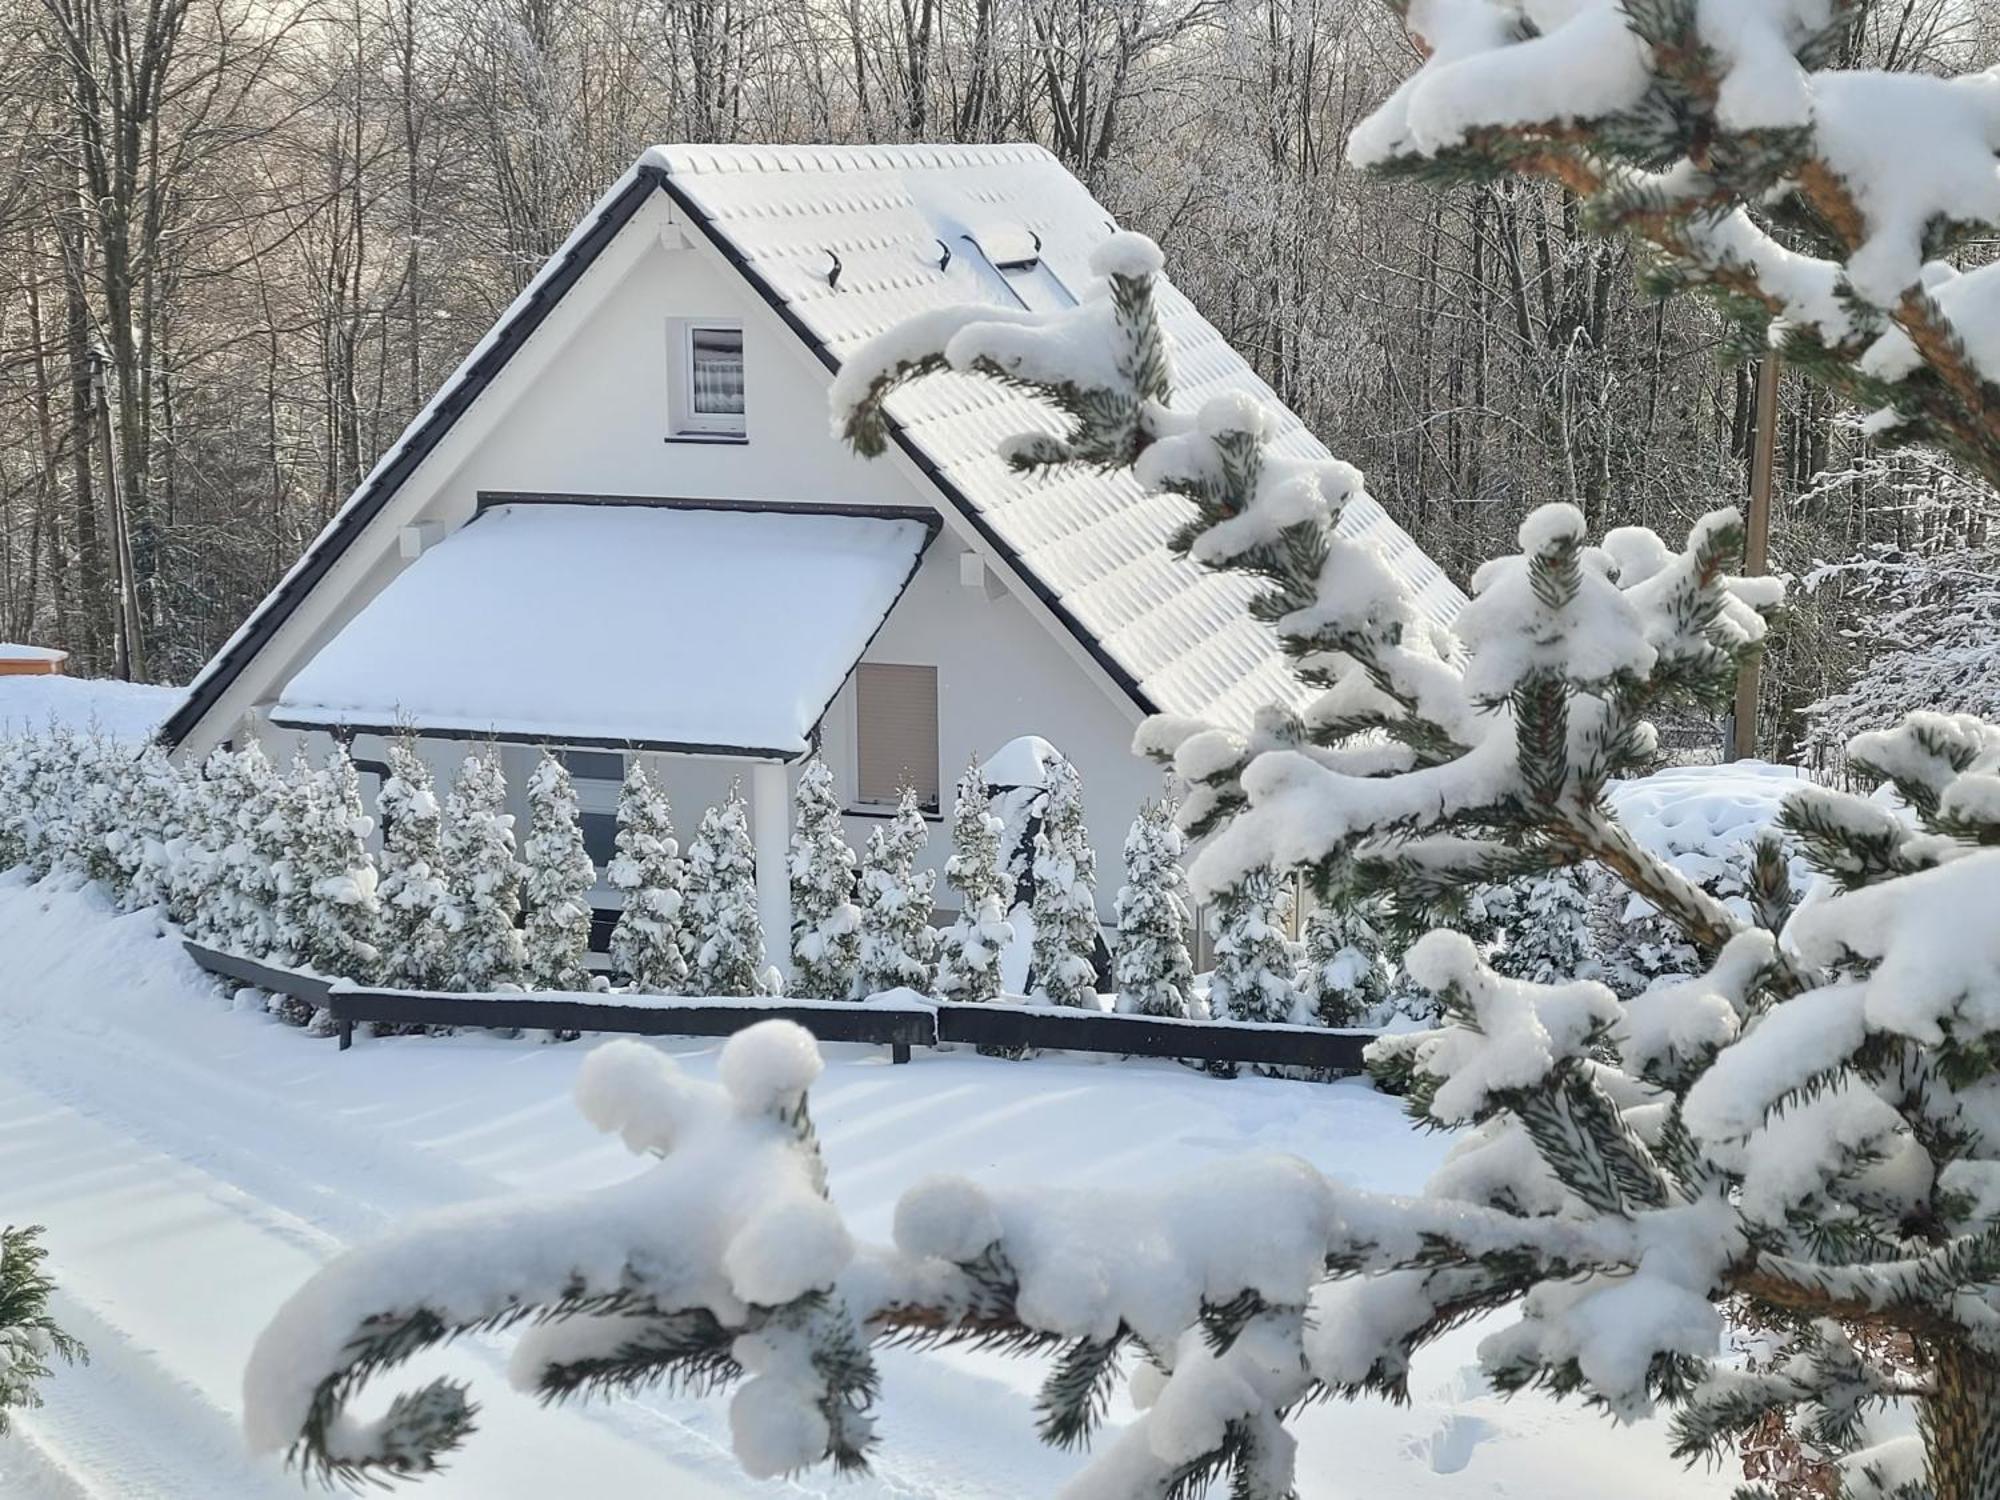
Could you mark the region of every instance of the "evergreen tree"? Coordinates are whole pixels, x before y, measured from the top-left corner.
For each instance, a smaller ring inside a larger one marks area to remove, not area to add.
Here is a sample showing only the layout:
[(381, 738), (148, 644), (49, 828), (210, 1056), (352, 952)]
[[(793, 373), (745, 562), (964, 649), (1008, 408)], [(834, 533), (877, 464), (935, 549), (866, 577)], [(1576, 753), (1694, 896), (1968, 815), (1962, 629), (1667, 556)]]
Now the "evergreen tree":
[(1558, 869), (1520, 879), (1500, 888), (1503, 943), (1490, 959), (1495, 972), (1540, 983), (1556, 983), (1570, 979), (1599, 977), (1601, 966), (1591, 920), (1590, 902), (1582, 880), (1574, 870)]
[(1016, 935), (1005, 911), (1012, 891), (1001, 865), (1000, 837), (1004, 823), (991, 812), (991, 792), (975, 758), (958, 782), (955, 792), (952, 850), (944, 869), (946, 883), (959, 897), (959, 914), (939, 942), (936, 988), (941, 999), (984, 1004), (999, 998), (1002, 990), (1001, 964)]
[(214, 781), (221, 763), (229, 753), (217, 749), (190, 776), (181, 811), (181, 832), (171, 845), (168, 890), (168, 911), (188, 938), (220, 946), (233, 946), (233, 934), (225, 938), (213, 889), (221, 875), (220, 854), (228, 827)]
[(47, 1252), (40, 1243), (41, 1225), (0, 1227), (0, 1438), (8, 1434), (10, 1410), (35, 1409), (43, 1404), (36, 1387), (51, 1374), (51, 1358), (72, 1365), (87, 1358), (81, 1344), (57, 1324), (48, 1306), (55, 1287), (43, 1268)]
[(238, 752), (216, 751), (208, 760), (196, 804), (204, 810), (198, 818), (191, 809), (186, 850), (187, 877), (201, 884), (196, 896), (208, 940), (248, 956), (285, 958), (278, 939), (279, 915), (278, 881), (290, 835), (286, 812), (286, 787), (259, 744), (253, 740)]
[(1215, 1019), (1269, 1024), (1290, 1021), (1298, 998), (1296, 955), (1283, 927), (1289, 908), (1289, 899), (1267, 867), (1259, 867), (1218, 894), (1209, 923), (1215, 962), (1209, 986), (1209, 1009)]
[(934, 905), (935, 871), (917, 871), (916, 864), (929, 838), (913, 786), (902, 787), (895, 816), (872, 831), (864, 851), (860, 884), (861, 929), (855, 996), (863, 999), (900, 986), (930, 994), (935, 982), (936, 931), (931, 922)]
[(589, 987), (587, 961), (592, 911), (589, 898), (597, 873), (584, 844), (573, 785), (567, 770), (556, 756), (544, 751), (526, 789), (530, 812), (529, 832), (522, 848), (522, 881), (524, 976), (529, 989), (576, 992)]
[(389, 747), (389, 774), (380, 791), (377, 806), (382, 823), (381, 879), (378, 892), (382, 909), (386, 949), (384, 971), (389, 983), (405, 988), (432, 991), (445, 989), (453, 973), (456, 938), (451, 926), (451, 895), (443, 872), (442, 815), (430, 771), (410, 741), (401, 738)]
[(626, 976), (632, 988), (641, 993), (676, 995), (685, 991), (689, 973), (681, 936), (688, 919), (685, 886), (685, 866), (674, 832), (668, 798), (652, 781), (635, 755), (626, 774), (619, 801), (615, 855), (606, 872), (607, 882), (623, 894), (623, 906), (611, 938), (610, 953), (614, 967)]
[(463, 760), (447, 800), (440, 841), (450, 903), (448, 913), (454, 967), (448, 988), (465, 993), (517, 989), (522, 982), (525, 959), (518, 923), (521, 867), (515, 856), (514, 816), (506, 811), (506, 784), (496, 753), (474, 751)]
[(1099, 932), (1095, 904), (1095, 856), (1084, 821), (1080, 776), (1066, 759), (1054, 764), (1043, 820), (1036, 837), (1031, 918), (1034, 926), (1031, 992), (1040, 1002), (1063, 1006), (1085, 1006), (1094, 1003)]
[(1148, 801), (1130, 828), (1124, 846), (1126, 882), (1117, 895), (1118, 945), (1115, 967), (1121, 1013), (1185, 1018), (1191, 1014), (1194, 991), (1193, 964), (1188, 945), (1190, 923), (1185, 876), (1180, 862), (1185, 840), (1174, 823), (1171, 803)]
[(855, 902), (856, 858), (845, 840), (832, 774), (817, 753), (803, 766), (797, 787), (789, 863), (792, 916), (792, 994), (806, 998), (851, 999), (859, 964), (861, 911)]
[[(322, 766), (315, 768), (300, 758), (294, 773), (282, 894), (296, 959), (301, 966), (327, 976), (367, 983), (378, 977), (382, 960), (378, 873), (366, 844), (375, 824), (363, 811), (358, 775), (346, 747), (336, 742)], [(323, 1015), (314, 1017), (315, 1030), (328, 1030), (331, 1020)]]
[(1384, 958), (1382, 937), (1370, 918), (1369, 903), (1350, 890), (1340, 889), (1318, 904), (1308, 917), (1304, 934), (1304, 962), (1299, 985), (1302, 1009), (1321, 1025), (1332, 1027), (1355, 1027), (1374, 1024), (1381, 1018), (1390, 994), (1391, 967)]
[(694, 918), (700, 942), (691, 980), (694, 993), (705, 996), (748, 997), (770, 987), (765, 970), (765, 946), (757, 900), (755, 856), (739, 784), (732, 784), (725, 804), (705, 810), (689, 852), (690, 888), (694, 893)]

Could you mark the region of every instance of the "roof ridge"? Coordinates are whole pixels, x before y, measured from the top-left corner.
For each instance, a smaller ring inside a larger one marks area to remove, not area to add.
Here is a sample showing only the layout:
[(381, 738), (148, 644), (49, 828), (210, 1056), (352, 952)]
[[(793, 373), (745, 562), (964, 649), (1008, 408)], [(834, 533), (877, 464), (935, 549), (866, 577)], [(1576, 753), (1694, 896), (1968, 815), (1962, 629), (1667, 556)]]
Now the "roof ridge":
[(901, 170), (1057, 160), (1045, 147), (1031, 141), (982, 143), (916, 142), (879, 145), (857, 144), (656, 143), (640, 157), (673, 173), (708, 170), (781, 172), (791, 170)]

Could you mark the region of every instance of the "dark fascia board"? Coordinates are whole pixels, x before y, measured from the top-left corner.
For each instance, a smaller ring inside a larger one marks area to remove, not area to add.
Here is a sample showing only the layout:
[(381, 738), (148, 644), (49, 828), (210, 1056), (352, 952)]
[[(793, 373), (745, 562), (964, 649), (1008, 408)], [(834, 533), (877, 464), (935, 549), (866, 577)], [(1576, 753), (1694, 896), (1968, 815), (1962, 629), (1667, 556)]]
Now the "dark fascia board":
[(157, 738), (170, 748), (179, 745), (215, 704), (420, 464), (433, 451), (660, 184), (665, 175), (656, 167), (642, 166), (629, 186), (600, 210), (597, 219), (567, 252), (563, 263), (542, 281), (531, 297), (498, 332), (492, 344), (437, 403), (419, 428), (402, 440), (395, 455), (342, 510), (331, 529), (314, 543), (298, 568), (259, 605), (247, 629), (160, 728)]
[[(439, 402), (418, 430), (402, 442), (393, 460), (340, 513), (332, 530), (314, 543), (299, 567), (259, 606), (246, 631), (158, 730), (158, 739), (171, 748), (186, 737), (413, 472), (479, 397), (655, 189), (661, 190), (830, 372), (838, 373), (840, 360), (705, 212), (659, 166), (647, 164), (635, 169), (633, 182), (601, 210), (596, 221), (497, 336), (492, 345)], [(1143, 714), (1159, 710), (1138, 681), (1075, 616), (926, 452), (892, 419), (889, 426), (894, 441), (960, 516), (1004, 562)]]
[(432, 727), (415, 720), (386, 724), (351, 722), (327, 722), (273, 712), (271, 722), (279, 727), (348, 737), (371, 734), (392, 740), (407, 737), (501, 745), (505, 744), (738, 759), (789, 761), (800, 759), (809, 752), (750, 746), (567, 734), (551, 731), (509, 731), (494, 727), (476, 730), (457, 727)]
[[(987, 518), (892, 417), (888, 426), (895, 442), (967, 524), (982, 538), (1143, 713), (1157, 713), (1158, 707), (1138, 681), (1080, 621), (991, 524)], [(687, 219), (805, 344), (829, 372), (838, 374), (841, 362), (729, 237), (664, 170), (657, 176), (660, 187)]]
[(645, 496), (559, 492), (482, 491), (477, 494), (475, 514), (483, 514), (494, 507), (519, 504), (625, 507), (812, 516), (833, 516), (896, 521), (912, 521), (924, 525), (927, 535), (925, 546), (942, 530), (942, 521), (936, 510), (917, 506), (849, 504), (820, 504), (815, 502), (701, 497)]

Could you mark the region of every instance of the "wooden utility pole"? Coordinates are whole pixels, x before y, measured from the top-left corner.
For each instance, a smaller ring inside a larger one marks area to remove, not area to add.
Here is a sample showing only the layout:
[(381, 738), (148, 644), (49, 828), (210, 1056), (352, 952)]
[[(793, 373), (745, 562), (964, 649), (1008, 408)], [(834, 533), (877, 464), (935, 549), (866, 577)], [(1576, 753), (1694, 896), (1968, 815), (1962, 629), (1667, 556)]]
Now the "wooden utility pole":
[[(1780, 362), (1775, 353), (1767, 352), (1759, 363), (1755, 403), (1755, 428), (1751, 467), (1750, 502), (1746, 531), (1743, 573), (1749, 577), (1767, 572), (1771, 504), (1774, 478)], [(1754, 659), (1740, 672), (1734, 708), (1731, 759), (1752, 759), (1756, 750), (1756, 724), (1761, 672), (1761, 662)]]

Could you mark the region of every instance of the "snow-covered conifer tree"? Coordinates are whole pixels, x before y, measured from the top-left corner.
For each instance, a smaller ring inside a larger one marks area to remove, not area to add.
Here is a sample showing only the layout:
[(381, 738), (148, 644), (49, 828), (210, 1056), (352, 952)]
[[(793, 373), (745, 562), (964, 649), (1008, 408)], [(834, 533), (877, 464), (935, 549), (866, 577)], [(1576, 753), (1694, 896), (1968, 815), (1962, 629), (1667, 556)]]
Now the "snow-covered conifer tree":
[(215, 896), (227, 909), (222, 919), (239, 951), (256, 956), (276, 956), (280, 951), (278, 873), (287, 854), (289, 808), (286, 783), (258, 743), (253, 740), (211, 770), (215, 791), (230, 831), (222, 849)]
[(1031, 993), (1042, 1003), (1080, 1007), (1094, 1003), (1099, 932), (1095, 901), (1095, 855), (1084, 820), (1080, 776), (1066, 759), (1053, 765), (1043, 821), (1036, 837), (1031, 915), (1033, 926)]
[(941, 999), (984, 1004), (998, 998), (1002, 990), (1001, 963), (1016, 934), (1006, 915), (1006, 904), (1013, 891), (1003, 870), (1000, 843), (1003, 821), (991, 812), (991, 793), (976, 759), (959, 779), (955, 792), (952, 849), (944, 870), (946, 883), (959, 897), (959, 914), (939, 939), (936, 990)]
[[(1636, 529), (1590, 544), (1581, 514), (1551, 505), (1524, 520), (1518, 553), (1481, 568), (1473, 601), (1446, 630), (1369, 544), (1336, 524), (1365, 493), (1350, 467), (1278, 450), (1270, 415), (1240, 393), (1177, 410), (1153, 300), (1154, 246), (1115, 234), (1092, 253), (1107, 286), (1058, 312), (937, 311), (847, 355), (834, 389), (838, 419), (864, 453), (888, 443), (884, 398), (903, 380), (948, 367), (1026, 387), (1063, 421), (1005, 447), (1014, 464), (1126, 467), (1194, 512), (1179, 545), (1200, 564), (1244, 571), (1316, 703), (1263, 713), (1253, 732), (1155, 719), (1140, 737), (1193, 787), (1182, 824), (1208, 835), (1189, 875), (1195, 897), (1209, 902), (1273, 865), (1327, 886), (1343, 870), (1416, 906), (1534, 869), (1595, 862), (1679, 922), (1711, 967), (1625, 1004), (1590, 980), (1546, 986), (1494, 974), (1464, 935), (1437, 931), (1412, 947), (1407, 966), (1442, 998), (1446, 1026), (1377, 1044), (1370, 1060), (1430, 1123), (1471, 1127), (1422, 1198), (1378, 1198), (1290, 1158), (1233, 1162), (1150, 1192), (985, 1188), (959, 1177), (921, 1182), (896, 1207), (893, 1244), (856, 1250), (806, 1126), (814, 1049), (802, 1036), (765, 1027), (731, 1041), (722, 1093), (702, 1092), (646, 1049), (606, 1051), (578, 1089), (589, 1118), (666, 1158), (599, 1209), (567, 1198), (537, 1218), (509, 1204), (503, 1237), (454, 1213), (326, 1267), (265, 1337), (247, 1383), (251, 1437), (338, 1478), (421, 1471), (464, 1439), (473, 1419), (461, 1388), (443, 1381), (406, 1397), (386, 1424), (342, 1420), (351, 1396), (394, 1358), (502, 1317), (550, 1316), (514, 1368), (545, 1395), (701, 1377), (734, 1381), (737, 1456), (756, 1472), (865, 1461), (857, 1436), (877, 1378), (869, 1343), (914, 1338), (1061, 1350), (1041, 1398), (1042, 1434), (1065, 1445), (1088, 1438), (1124, 1353), (1146, 1371), (1135, 1418), (1088, 1460), (1072, 1495), (1191, 1496), (1219, 1484), (1239, 1500), (1284, 1500), (1296, 1487), (1288, 1416), (1318, 1395), (1401, 1394), (1418, 1351), (1472, 1316), (1486, 1321), (1478, 1359), (1496, 1388), (1582, 1396), (1627, 1421), (1670, 1408), (1676, 1450), (1697, 1457), (1794, 1410), (1811, 1444), (1843, 1460), (1852, 1495), (1991, 1500), (2000, 1481), (2000, 1259), (1994, 1229), (2000, 1146), (1986, 1127), (2000, 1024), (2000, 726), (1926, 713), (1853, 743), (1850, 763), (1894, 782), (1908, 816), (1864, 798), (1807, 788), (1792, 797), (1786, 823), (1836, 890), (1788, 917), (1785, 947), (1683, 878), (1620, 825), (1604, 789), (1647, 765), (1657, 744), (1648, 713), (1725, 706), (1782, 590), (1729, 572), (1744, 535), (1733, 512), (1704, 516), (1679, 551)], [(1545, 86), (1565, 123), (1552, 155), (1589, 150), (1575, 62), (1600, 52), (1591, 94), (1746, 67), (1809, 98), (1820, 83), (1770, 47), (1809, 7), (1646, 5), (1646, 16), (1737, 20), (1728, 45), (1676, 51), (1670, 78), (1625, 3), (1537, 7), (1541, 28), (1471, 0), (1408, 13), (1465, 28), (1425, 66), (1445, 96), (1434, 111), (1399, 93), (1390, 112), (1449, 124), (1483, 101)], [(1725, 1305), (1757, 1312), (1777, 1357), (1754, 1373), (1724, 1358)], [(1459, 111), (1446, 84), (1485, 52), (1537, 46), (1569, 30), (1544, 71), (1516, 53), (1504, 81), (1477, 65)], [(1757, 101), (1727, 88), (1644, 116), (1658, 130)], [(550, 1259), (552, 1237), (610, 1221), (625, 1242)], [(741, 1151), (761, 1190), (708, 1197), (722, 1154)], [(1951, 162), (1992, 177), (1984, 147)], [(632, 1266), (676, 1269), (634, 1290)], [(1972, 112), (1941, 111), (1960, 145)], [(628, 1214), (640, 1192), (659, 1195), (659, 1212)], [(806, 1240), (825, 1254), (765, 1255)]]
[(386, 982), (407, 989), (442, 990), (449, 982), (455, 963), (453, 952), (457, 939), (451, 925), (452, 901), (443, 871), (442, 814), (429, 769), (408, 739), (399, 739), (390, 745), (388, 771), (376, 803), (382, 826), (381, 875), (378, 891), (382, 912), (385, 954), (383, 970)]
[(1210, 937), (1215, 960), (1208, 995), (1210, 1012), (1216, 1019), (1260, 1023), (1288, 1022), (1298, 1001), (1297, 956), (1284, 928), (1291, 903), (1268, 866), (1246, 872), (1243, 879), (1217, 893), (1210, 915)]
[(766, 985), (764, 938), (757, 901), (755, 855), (740, 787), (733, 782), (724, 805), (705, 810), (689, 850), (690, 889), (694, 892), (694, 924), (700, 940), (690, 986), (699, 995), (744, 997), (756, 994)]
[(1501, 911), (1502, 945), (1490, 960), (1496, 972), (1541, 983), (1556, 983), (1567, 979), (1600, 977), (1601, 965), (1591, 921), (1591, 906), (1583, 881), (1574, 870), (1558, 869), (1519, 879), (1501, 888), (1506, 898)]
[(832, 773), (817, 754), (800, 770), (789, 858), (789, 874), (792, 911), (792, 978), (789, 992), (802, 998), (851, 999), (860, 957), (861, 911), (855, 901), (857, 859), (845, 840)]
[(1173, 808), (1167, 801), (1148, 801), (1130, 828), (1124, 846), (1126, 880), (1117, 895), (1118, 945), (1115, 963), (1119, 1011), (1142, 1015), (1184, 1017), (1191, 1015), (1194, 996), (1194, 971), (1188, 945), (1190, 924), (1185, 875), (1181, 863), (1185, 839), (1173, 820)]
[(1350, 890), (1339, 888), (1315, 906), (1306, 921), (1303, 940), (1304, 962), (1299, 981), (1300, 1010), (1308, 1017), (1328, 1027), (1354, 1027), (1376, 1023), (1389, 996), (1391, 971), (1384, 955), (1381, 934), (1370, 918), (1369, 903)]
[(317, 973), (367, 983), (380, 974), (382, 933), (377, 870), (366, 844), (374, 825), (363, 809), (357, 772), (345, 745), (336, 743), (321, 767), (302, 762), (294, 769), (282, 894), (296, 962)]
[(108, 845), (119, 868), (118, 882), (126, 905), (133, 910), (167, 905), (171, 887), (170, 845), (181, 836), (186, 796), (186, 779), (157, 742), (148, 741), (133, 754), (126, 769), (127, 780), (119, 824), (108, 836)]
[(864, 850), (860, 883), (861, 928), (856, 994), (861, 999), (899, 986), (929, 994), (935, 983), (936, 931), (931, 922), (934, 905), (935, 872), (915, 869), (929, 836), (913, 787), (903, 786), (895, 816), (872, 831)]
[(591, 981), (587, 965), (592, 909), (588, 898), (597, 874), (584, 843), (573, 785), (567, 770), (557, 757), (544, 751), (529, 781), (527, 791), (530, 813), (529, 832), (523, 844), (521, 889), (525, 983), (532, 989), (563, 991), (585, 990)]
[(513, 815), (506, 811), (506, 783), (496, 751), (474, 751), (463, 760), (447, 799), (439, 841), (449, 897), (448, 923), (454, 935), (451, 946), (454, 965), (448, 988), (464, 992), (487, 992), (520, 987), (525, 962), (519, 926), (521, 868), (517, 859)]
[(667, 794), (654, 784), (635, 755), (625, 777), (618, 810), (615, 854), (606, 871), (607, 882), (622, 893), (623, 906), (611, 937), (610, 954), (614, 967), (626, 977), (633, 989), (643, 993), (680, 994), (686, 987), (689, 972), (681, 936), (689, 915), (686, 904), (685, 867), (674, 832)]

